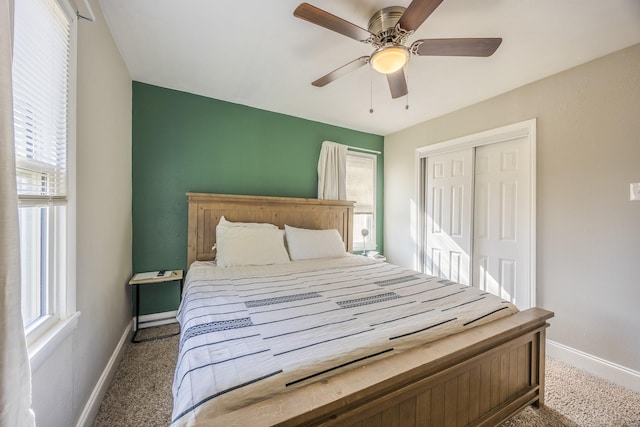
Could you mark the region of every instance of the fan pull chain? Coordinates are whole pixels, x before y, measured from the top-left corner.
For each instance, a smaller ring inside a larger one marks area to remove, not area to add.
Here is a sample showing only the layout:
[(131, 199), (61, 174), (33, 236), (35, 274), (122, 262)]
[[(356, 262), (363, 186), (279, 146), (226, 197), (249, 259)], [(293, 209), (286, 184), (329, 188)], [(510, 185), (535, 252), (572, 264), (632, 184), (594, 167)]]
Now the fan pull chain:
[[(409, 66), (405, 65), (405, 72), (407, 88), (409, 87), (409, 74), (408, 67)], [(406, 99), (405, 110), (408, 110), (409, 108), (409, 90), (407, 90)]]
[(373, 71), (372, 67), (368, 67), (370, 68), (370, 108), (369, 112), (372, 114), (374, 112), (373, 107)]

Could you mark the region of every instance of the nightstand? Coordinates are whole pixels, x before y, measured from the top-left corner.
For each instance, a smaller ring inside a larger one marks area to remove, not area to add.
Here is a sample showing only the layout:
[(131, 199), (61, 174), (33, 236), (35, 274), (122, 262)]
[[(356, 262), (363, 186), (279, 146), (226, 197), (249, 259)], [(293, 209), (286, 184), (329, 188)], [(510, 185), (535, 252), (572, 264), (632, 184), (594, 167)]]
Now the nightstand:
[(172, 282), (179, 281), (180, 283), (179, 291), (180, 293), (179, 297), (181, 298), (183, 285), (183, 270), (167, 270), (164, 276), (160, 277), (157, 272), (148, 272), (135, 274), (130, 280), (128, 284), (135, 288), (135, 328), (134, 333), (131, 339), (131, 342), (136, 343), (153, 340), (174, 336), (179, 334), (179, 333), (161, 336), (148, 339), (140, 340), (135, 339), (139, 329), (139, 322), (140, 286), (144, 285), (159, 284), (164, 284)]

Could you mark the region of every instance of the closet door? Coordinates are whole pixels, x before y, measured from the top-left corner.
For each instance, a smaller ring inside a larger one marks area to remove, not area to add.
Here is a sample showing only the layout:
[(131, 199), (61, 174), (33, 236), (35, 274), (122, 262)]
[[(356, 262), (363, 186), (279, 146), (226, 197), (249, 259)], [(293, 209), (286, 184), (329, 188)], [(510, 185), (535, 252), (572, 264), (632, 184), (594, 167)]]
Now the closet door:
[(425, 269), (426, 273), (469, 285), (471, 281), (472, 209), (473, 175), (473, 148), (428, 157), (427, 161), (426, 192)]
[(531, 188), (529, 148), (527, 138), (520, 138), (515, 140), (476, 147), (475, 159), (474, 232), (473, 285), (497, 295), (523, 309), (531, 306), (531, 273), (530, 269), (531, 251)]

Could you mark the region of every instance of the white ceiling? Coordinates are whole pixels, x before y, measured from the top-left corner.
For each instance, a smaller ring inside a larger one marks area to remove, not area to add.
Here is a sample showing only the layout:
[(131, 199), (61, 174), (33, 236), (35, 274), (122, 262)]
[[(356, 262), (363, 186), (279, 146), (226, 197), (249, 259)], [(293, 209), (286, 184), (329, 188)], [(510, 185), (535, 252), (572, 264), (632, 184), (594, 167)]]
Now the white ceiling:
[[(488, 58), (444, 57), (411, 57), (408, 70), (409, 110), (405, 109), (406, 98), (391, 99), (386, 78), (365, 66), (322, 88), (312, 87), (312, 81), (357, 58), (371, 53), (370, 46), (293, 17), (298, 0), (99, 0), (109, 27), (133, 80), (357, 130), (385, 135), (478, 102), (623, 48), (640, 42), (640, 0), (445, 0), (407, 42), (423, 38), (472, 37), (503, 37), (503, 42), (494, 55)], [(381, 8), (394, 5), (407, 6), (411, 0), (309, 0), (312, 4), (366, 29), (370, 16)], [(368, 113), (372, 96), (374, 113)]]

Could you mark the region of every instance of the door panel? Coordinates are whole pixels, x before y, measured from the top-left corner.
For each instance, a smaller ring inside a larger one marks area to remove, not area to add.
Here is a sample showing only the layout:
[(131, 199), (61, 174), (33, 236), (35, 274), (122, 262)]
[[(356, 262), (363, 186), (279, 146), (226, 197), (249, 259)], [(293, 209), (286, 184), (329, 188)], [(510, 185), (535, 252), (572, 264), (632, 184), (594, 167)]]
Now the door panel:
[(475, 178), (474, 225), (475, 233), (473, 241), (474, 258), (473, 265), (473, 282), (482, 289), (495, 294), (515, 304), (521, 309), (531, 307), (530, 274), (530, 224), (531, 218), (530, 195), (530, 162), (527, 138), (476, 147), (476, 171)]
[(456, 281), (465, 284), (471, 284), (471, 251), (473, 172), (473, 148), (430, 157), (427, 161), (427, 166), (426, 249), (427, 258), (425, 264), (425, 273)]

